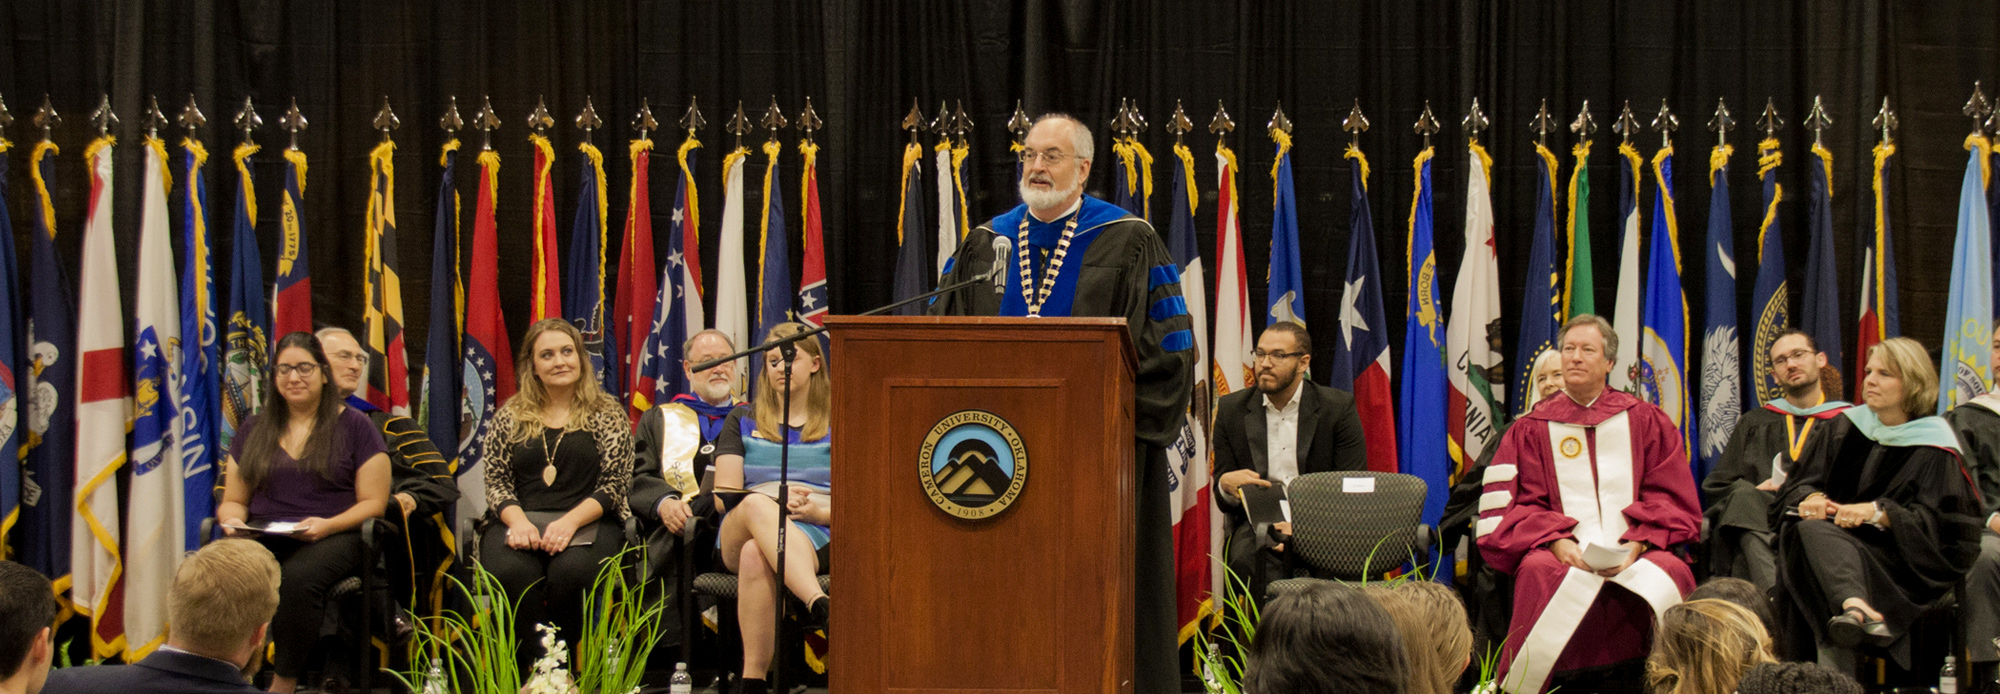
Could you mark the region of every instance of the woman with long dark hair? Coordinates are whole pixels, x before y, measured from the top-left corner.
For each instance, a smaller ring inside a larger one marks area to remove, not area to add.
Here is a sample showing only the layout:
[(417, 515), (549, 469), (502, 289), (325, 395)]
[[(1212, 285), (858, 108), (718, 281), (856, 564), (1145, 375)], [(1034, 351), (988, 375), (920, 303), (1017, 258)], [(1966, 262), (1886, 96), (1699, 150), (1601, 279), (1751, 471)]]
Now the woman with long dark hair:
[(346, 406), (329, 381), (330, 365), (316, 337), (296, 331), (278, 341), (261, 408), (238, 432), (225, 462), (224, 496), (215, 516), (228, 534), (250, 533), (274, 553), (283, 567), (279, 607), (271, 629), (276, 647), (272, 692), (292, 692), (305, 670), (331, 587), (361, 571), (362, 545), (357, 529), (367, 519), (382, 516), (389, 496), (391, 470), (380, 435), (366, 415)]

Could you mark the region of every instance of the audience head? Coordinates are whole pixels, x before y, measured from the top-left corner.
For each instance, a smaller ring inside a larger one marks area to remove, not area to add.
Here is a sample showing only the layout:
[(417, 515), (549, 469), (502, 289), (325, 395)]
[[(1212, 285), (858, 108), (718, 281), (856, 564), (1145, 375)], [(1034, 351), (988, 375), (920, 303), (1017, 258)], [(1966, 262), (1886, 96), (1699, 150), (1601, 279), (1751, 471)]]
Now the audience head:
[[(830, 376), (824, 366), (823, 349), (816, 335), (798, 340), (790, 367), (792, 376), (798, 387), (792, 390), (795, 408), (803, 402), (807, 420), (798, 433), (802, 440), (814, 440), (825, 437), (829, 430), (832, 398)], [(775, 348), (763, 352), (759, 357), (764, 365), (764, 372), (757, 384), (754, 406), (757, 431), (768, 440), (779, 440), (786, 417), (782, 415), (785, 395), (780, 389), (780, 384), (785, 382), (785, 363), (782, 349)], [(810, 326), (794, 322), (785, 322), (771, 328), (762, 344), (768, 344), (810, 330)]]
[(1562, 354), (1564, 389), (1574, 399), (1583, 403), (1592, 402), (1601, 394), (1613, 369), (1619, 344), (1619, 337), (1608, 321), (1594, 314), (1578, 314), (1564, 324), (1558, 338), (1558, 344)]
[(261, 660), (253, 656), (262, 644), (278, 605), (281, 569), (273, 554), (258, 542), (246, 539), (226, 539), (214, 542), (187, 556), (178, 570), (168, 599), (169, 619), (172, 626), (169, 643), (175, 648), (248, 667)]
[(0, 683), (16, 683), (25, 685), (22, 689), (29, 694), (40, 691), (45, 683), (54, 653), (52, 634), (54, 621), (59, 611), (50, 581), (36, 571), (16, 562), (0, 560)]
[(1869, 349), (1862, 391), (1864, 404), (1886, 423), (1895, 424), (1924, 417), (1934, 411), (1939, 389), (1937, 373), (1921, 344), (1910, 338), (1898, 336), (1874, 345)]
[(1433, 581), (1413, 580), (1394, 584), (1370, 583), (1363, 590), (1385, 610), (1402, 636), (1411, 673), (1407, 694), (1450, 694), (1471, 660), (1472, 638), (1466, 610), (1460, 596), (1452, 589)]
[(1734, 603), (1717, 599), (1703, 599), (1683, 602), (1667, 609), (1663, 614), (1654, 635), (1653, 651), (1645, 663), (1649, 688), (1657, 694), (1731, 694), (1746, 671), (1759, 664), (1774, 662), (1769, 637), (1754, 613)]
[(1773, 642), (1777, 641), (1774, 615), (1769, 598), (1753, 582), (1733, 577), (1715, 577), (1700, 585), (1688, 595), (1687, 600), (1716, 599), (1727, 601), (1749, 610), (1757, 619)]
[(1064, 113), (1048, 113), (1037, 118), (1023, 140), (1024, 149), (1019, 154), (1021, 165), (1021, 177), (1017, 184), (1022, 199), (1033, 210), (1046, 213), (1061, 213), (1081, 197), (1094, 158), (1094, 147), (1090, 130), (1081, 120)]
[(337, 327), (327, 327), (314, 332), (315, 337), (319, 340), (331, 367), (329, 377), (338, 394), (344, 397), (363, 391), (368, 373), (369, 357), (356, 337), (348, 329)]
[(1531, 369), (1536, 403), (1560, 392), (1563, 387), (1563, 366), (1560, 353), (1553, 349), (1542, 351), (1536, 358)]
[(1253, 355), (1257, 390), (1274, 398), (1287, 396), (1309, 368), (1312, 348), (1310, 335), (1303, 325), (1288, 321), (1273, 321), (1259, 337)]
[(1263, 611), (1245, 666), (1244, 694), (1400, 694), (1407, 689), (1411, 672), (1403, 641), (1388, 613), (1375, 601), (1357, 589), (1334, 582), (1317, 582), (1272, 600)]
[(1790, 329), (1780, 335), (1772, 342), (1767, 356), (1771, 362), (1771, 375), (1789, 397), (1807, 397), (1821, 392), (1821, 369), (1828, 365), (1826, 355), (1820, 351), (1810, 334), (1798, 329)]
[(1755, 665), (1743, 675), (1736, 689), (1737, 694), (1862, 694), (1864, 690), (1853, 678), (1836, 670), (1811, 662), (1772, 662)]
[(334, 473), (329, 462), (334, 453), (337, 418), (343, 397), (330, 383), (331, 367), (319, 340), (309, 332), (298, 331), (286, 335), (277, 342), (263, 406), (246, 436), (242, 456), (235, 461), (241, 478), (252, 492), (259, 489), (271, 470), (282, 439), (289, 428), (292, 418), (311, 411), (313, 419), (312, 429), (297, 461), (302, 468), (327, 479)]
[(706, 329), (689, 338), (683, 346), (684, 360), (682, 366), (692, 394), (709, 404), (721, 405), (731, 401), (737, 372), (737, 360), (725, 362), (701, 372), (692, 371), (691, 366), (730, 355), (737, 351), (734, 344), (726, 333), (715, 329)]

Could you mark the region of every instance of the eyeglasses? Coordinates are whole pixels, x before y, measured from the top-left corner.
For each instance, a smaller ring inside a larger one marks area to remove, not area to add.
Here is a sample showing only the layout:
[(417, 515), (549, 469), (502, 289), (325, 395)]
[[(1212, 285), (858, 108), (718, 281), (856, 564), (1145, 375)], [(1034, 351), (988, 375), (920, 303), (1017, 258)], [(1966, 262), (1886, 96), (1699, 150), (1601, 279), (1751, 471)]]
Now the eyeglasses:
[(1261, 362), (1267, 360), (1277, 362), (1297, 358), (1308, 354), (1304, 351), (1290, 352), (1268, 352), (1261, 350), (1257, 350), (1252, 353), (1254, 362)]
[(1037, 152), (1033, 150), (1023, 150), (1018, 153), (1018, 160), (1025, 165), (1034, 165), (1038, 158), (1051, 166), (1057, 166), (1075, 156), (1055, 150), (1044, 152)]
[(1810, 359), (1815, 353), (1809, 350), (1801, 349), (1788, 354), (1775, 357), (1773, 361), (1776, 364), (1783, 364), (1796, 361), (1802, 361)]
[(345, 362), (358, 362), (366, 360), (367, 356), (364, 353), (351, 351), (337, 351), (326, 354), (331, 360)]
[(280, 379), (294, 374), (308, 378), (316, 374), (319, 368), (319, 364), (307, 362), (294, 365), (290, 364), (279, 364), (273, 367), (274, 374)]

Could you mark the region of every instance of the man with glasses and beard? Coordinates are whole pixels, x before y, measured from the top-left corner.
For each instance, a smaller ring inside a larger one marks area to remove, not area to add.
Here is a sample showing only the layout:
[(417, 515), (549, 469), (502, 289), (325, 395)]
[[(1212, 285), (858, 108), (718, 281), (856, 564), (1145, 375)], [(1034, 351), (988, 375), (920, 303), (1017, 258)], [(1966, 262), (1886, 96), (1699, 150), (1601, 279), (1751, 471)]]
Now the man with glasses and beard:
[(1828, 360), (1807, 333), (1794, 329), (1779, 336), (1770, 347), (1771, 374), (1784, 390), (1784, 396), (1742, 414), (1720, 460), (1703, 483), (1708, 536), (1704, 539), (1713, 575), (1746, 579), (1767, 593), (1776, 581), (1776, 561), (1769, 515), (1779, 487), (1815, 431), (1852, 404), (1827, 396), (1820, 375)]
[[(1259, 337), (1254, 354), (1255, 386), (1225, 395), (1218, 404), (1212, 443), (1215, 499), (1227, 518), (1229, 568), (1245, 580), (1254, 599), (1262, 600), (1266, 584), (1283, 576), (1282, 546), (1275, 546), (1266, 531), (1250, 523), (1237, 491), (1244, 486), (1270, 487), (1274, 483), (1287, 484), (1299, 475), (1318, 472), (1367, 470), (1367, 447), (1352, 393), (1311, 382), (1306, 376), (1311, 358), (1311, 340), (1303, 325), (1283, 321), (1272, 323)], [(1289, 533), (1289, 523), (1279, 522), (1279, 533)]]
[[(1079, 119), (1063, 114), (1045, 114), (1035, 121), (1023, 143), (1019, 192), (1024, 203), (971, 231), (951, 260), (941, 283), (948, 284), (983, 275), (1000, 262), (1002, 294), (983, 283), (940, 296), (930, 310), (939, 315), (1006, 316), (1088, 316), (1125, 318), (1138, 358), (1134, 382), (1137, 486), (1134, 549), (1135, 692), (1166, 692), (1177, 687), (1175, 579), (1166, 448), (1179, 438), (1192, 394), (1194, 340), (1175, 265), (1157, 232), (1145, 221), (1112, 204), (1083, 193), (1095, 150), (1090, 131)], [(1010, 257), (996, 258), (994, 239), (1001, 235), (1013, 241)]]
[[(699, 493), (702, 482), (710, 473), (715, 441), (729, 412), (737, 405), (732, 391), (738, 363), (726, 362), (701, 372), (691, 371), (693, 365), (727, 356), (737, 350), (726, 334), (711, 328), (695, 334), (683, 345), (683, 367), (690, 389), (643, 413), (635, 432), (635, 466), (628, 498), (630, 510), (647, 534), (648, 580), (675, 584), (675, 570), (699, 570), (706, 567), (676, 567), (681, 552), (677, 541), (686, 523), (693, 517), (714, 518), (713, 496)], [(662, 622), (675, 631), (681, 623), (676, 601), (671, 601)], [(716, 528), (712, 523), (695, 542), (713, 545)], [(712, 552), (703, 551), (697, 555), (706, 559)]]

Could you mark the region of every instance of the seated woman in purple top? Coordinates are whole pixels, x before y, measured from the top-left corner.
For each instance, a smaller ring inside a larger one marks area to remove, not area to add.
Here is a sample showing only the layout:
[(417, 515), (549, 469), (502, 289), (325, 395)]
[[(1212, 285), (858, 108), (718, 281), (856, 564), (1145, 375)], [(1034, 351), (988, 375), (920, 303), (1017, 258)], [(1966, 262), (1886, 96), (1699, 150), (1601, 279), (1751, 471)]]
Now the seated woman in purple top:
[[(320, 625), (328, 590), (361, 569), (362, 544), (357, 530), (364, 520), (382, 515), (388, 499), (392, 472), (380, 435), (365, 414), (346, 406), (329, 382), (330, 366), (316, 337), (296, 331), (279, 340), (259, 414), (245, 422), (232, 443), (225, 465), (224, 496), (215, 516), (228, 534), (250, 533), (279, 559), (282, 569), (279, 606), (271, 629), (276, 647), (273, 692), (293, 692), (306, 667)], [(252, 533), (230, 527), (248, 524), (293, 523), (296, 529), (288, 533)]]

